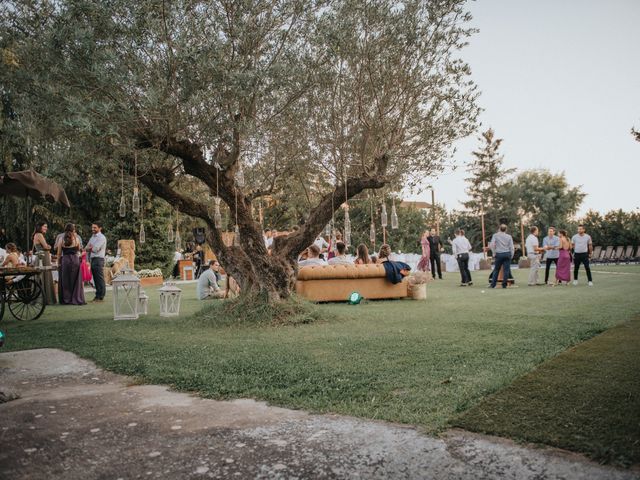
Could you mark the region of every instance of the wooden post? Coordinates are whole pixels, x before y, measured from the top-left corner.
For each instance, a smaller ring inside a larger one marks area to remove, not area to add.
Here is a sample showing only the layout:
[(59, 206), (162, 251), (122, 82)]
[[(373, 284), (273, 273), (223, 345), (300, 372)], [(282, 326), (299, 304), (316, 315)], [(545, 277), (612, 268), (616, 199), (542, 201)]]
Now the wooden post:
[(485, 261), (487, 259), (486, 244), (486, 237), (485, 226), (484, 215), (484, 211), (482, 211), (481, 216), (482, 239), (482, 244)]

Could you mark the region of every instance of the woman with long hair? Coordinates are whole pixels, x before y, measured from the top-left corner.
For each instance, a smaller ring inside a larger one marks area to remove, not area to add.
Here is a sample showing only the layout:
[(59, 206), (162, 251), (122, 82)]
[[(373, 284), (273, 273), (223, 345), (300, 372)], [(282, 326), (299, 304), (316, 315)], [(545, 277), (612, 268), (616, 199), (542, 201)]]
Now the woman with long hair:
[[(41, 222), (36, 224), (33, 236), (33, 245), (35, 254), (42, 266), (47, 267), (51, 267), (51, 247), (47, 242), (45, 236), (49, 227), (46, 222)], [(44, 303), (47, 305), (51, 305), (57, 303), (56, 298), (53, 281), (53, 276), (50, 269), (45, 271), (41, 275), (41, 282), (43, 287), (44, 299)]]
[(424, 272), (430, 271), (430, 245), (429, 240), (430, 230), (424, 231), (420, 241), (422, 251), (422, 255), (420, 260), (417, 266), (417, 270)]
[(377, 263), (383, 263), (387, 261), (389, 261), (389, 257), (391, 254), (391, 249), (389, 245), (387, 244), (383, 244), (378, 252)]
[(571, 242), (568, 237), (566, 230), (559, 230), (560, 244), (559, 256), (556, 268), (556, 285), (564, 282), (568, 285), (570, 281), (571, 265), (571, 256), (570, 252), (571, 246)]
[(70, 305), (84, 305), (85, 301), (80, 260), (79, 253), (81, 249), (80, 241), (76, 232), (75, 225), (68, 223), (65, 228), (62, 240), (59, 242), (57, 250), (59, 269), (59, 303)]
[(368, 249), (366, 245), (364, 244), (360, 244), (357, 248), (357, 256), (354, 262), (356, 265), (371, 264), (372, 262), (370, 258)]

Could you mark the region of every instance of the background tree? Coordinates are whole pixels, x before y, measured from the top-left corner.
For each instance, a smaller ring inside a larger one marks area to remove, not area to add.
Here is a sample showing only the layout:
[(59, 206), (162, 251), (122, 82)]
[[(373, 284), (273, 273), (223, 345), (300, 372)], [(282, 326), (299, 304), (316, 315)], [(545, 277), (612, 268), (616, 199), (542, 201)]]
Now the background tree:
[[(360, 2), (349, 0), (330, 2), (301, 0), (226, 2), (93, 0), (44, 2), (13, 2), (0, 14), (1, 46), (15, 61), (0, 73), (4, 91), (10, 96), (21, 126), (30, 126), (32, 142), (38, 146), (37, 157), (59, 163), (68, 173), (85, 164), (92, 174), (113, 179), (123, 166), (154, 194), (186, 214), (203, 220), (209, 228), (209, 241), (225, 269), (238, 280), (244, 290), (272, 301), (289, 296), (296, 271), (295, 259), (332, 217), (332, 200), (343, 195), (345, 201), (366, 190), (411, 183), (442, 170), (453, 141), (474, 131), (477, 116), (476, 91), (467, 65), (455, 56), (471, 33), (462, 0), (426, 2), (420, 0)], [(275, 242), (274, 253), (267, 256), (260, 226), (253, 217), (253, 203), (261, 196), (286, 191), (297, 181), (303, 182), (312, 200), (306, 219), (297, 232)], [(211, 208), (215, 194), (227, 205), (239, 228), (239, 245), (225, 246)], [(186, 194), (181, 188), (185, 179), (198, 185)]]
[[(565, 227), (578, 210), (586, 194), (582, 192), (581, 187), (571, 187), (568, 183), (564, 173), (554, 174), (547, 170), (527, 170), (519, 174), (514, 178), (506, 182), (503, 188), (505, 201), (516, 207), (518, 212), (527, 220), (525, 228), (536, 224), (544, 233), (550, 225), (559, 228)], [(518, 224), (521, 218), (516, 218)]]
[(468, 167), (471, 176), (466, 179), (469, 185), (466, 191), (470, 198), (463, 204), (469, 213), (479, 217), (484, 212), (488, 232), (493, 232), (500, 223), (500, 218), (505, 217), (513, 221), (517, 208), (506, 195), (506, 183), (515, 169), (508, 169), (503, 166), (504, 156), (498, 151), (503, 140), (496, 138), (493, 129), (487, 129), (479, 138), (482, 145), (479, 150), (472, 152), (473, 158)]

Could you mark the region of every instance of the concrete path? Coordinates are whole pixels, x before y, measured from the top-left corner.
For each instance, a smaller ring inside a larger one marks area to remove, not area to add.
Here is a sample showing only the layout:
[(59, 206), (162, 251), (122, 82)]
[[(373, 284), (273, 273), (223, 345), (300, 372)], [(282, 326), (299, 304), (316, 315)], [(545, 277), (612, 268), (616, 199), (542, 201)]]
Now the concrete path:
[(638, 472), (615, 470), (588, 462), (581, 457), (550, 449), (530, 449), (505, 441), (454, 431), (440, 438), (427, 437), (412, 428), (333, 415), (312, 415), (304, 412), (272, 407), (251, 400), (215, 401), (170, 391), (164, 386), (134, 385), (131, 379), (106, 372), (70, 353), (51, 349), (0, 354), (0, 390), (9, 398), (20, 397), (0, 404), (0, 479), (62, 479), (211, 478), (304, 479), (313, 478), (386, 479), (640, 479)]

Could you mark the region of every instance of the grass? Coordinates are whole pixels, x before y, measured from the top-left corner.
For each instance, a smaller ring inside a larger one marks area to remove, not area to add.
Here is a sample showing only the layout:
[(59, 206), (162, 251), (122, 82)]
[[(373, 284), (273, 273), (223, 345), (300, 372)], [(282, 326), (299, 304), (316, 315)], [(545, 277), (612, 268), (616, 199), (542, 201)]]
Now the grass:
[[(150, 315), (137, 321), (112, 321), (110, 303), (80, 307), (49, 307), (42, 319), (28, 323), (3, 322), (8, 341), (4, 350), (53, 347), (72, 351), (112, 371), (138, 377), (145, 382), (167, 384), (211, 398), (252, 397), (278, 405), (321, 412), (333, 412), (419, 425), (429, 432), (436, 432), (451, 425), (459, 415), (564, 350), (640, 314), (640, 267), (625, 267), (614, 271), (628, 275), (603, 273), (616, 268), (612, 266), (594, 274), (596, 287), (519, 288), (490, 290), (483, 287), (488, 272), (475, 272), (476, 287), (458, 288), (458, 273), (447, 274), (444, 281), (435, 281), (428, 286), (428, 301), (376, 301), (354, 306), (335, 304), (317, 306), (323, 321), (292, 326), (235, 325), (233, 310), (212, 306), (206, 315), (195, 315), (203, 304), (195, 299), (195, 286), (185, 286), (181, 319), (159, 318), (156, 295), (150, 290)], [(527, 271), (515, 271), (519, 286), (526, 284)]]
[(454, 424), (465, 429), (534, 442), (538, 442), (585, 453), (597, 461), (625, 465), (640, 464), (640, 317), (630, 322), (613, 328), (604, 333), (557, 356), (462, 415)]

